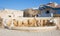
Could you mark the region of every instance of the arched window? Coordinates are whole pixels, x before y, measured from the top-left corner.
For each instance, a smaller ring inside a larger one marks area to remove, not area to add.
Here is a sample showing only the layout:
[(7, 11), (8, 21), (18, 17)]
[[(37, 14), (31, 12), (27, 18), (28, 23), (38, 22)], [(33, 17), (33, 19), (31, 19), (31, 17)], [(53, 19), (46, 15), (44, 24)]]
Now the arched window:
[(51, 12), (48, 10), (47, 9), (46, 14), (49, 14)]

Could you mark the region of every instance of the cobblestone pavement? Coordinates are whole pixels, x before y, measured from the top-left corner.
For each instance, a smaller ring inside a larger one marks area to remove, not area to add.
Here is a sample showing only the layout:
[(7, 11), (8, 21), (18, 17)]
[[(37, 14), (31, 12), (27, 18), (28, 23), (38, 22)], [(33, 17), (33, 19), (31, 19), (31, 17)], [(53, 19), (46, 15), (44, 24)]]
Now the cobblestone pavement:
[(0, 29), (0, 36), (60, 36), (60, 30), (55, 30), (43, 32), (42, 31), (40, 32), (26, 32), (13, 30), (4, 29)]

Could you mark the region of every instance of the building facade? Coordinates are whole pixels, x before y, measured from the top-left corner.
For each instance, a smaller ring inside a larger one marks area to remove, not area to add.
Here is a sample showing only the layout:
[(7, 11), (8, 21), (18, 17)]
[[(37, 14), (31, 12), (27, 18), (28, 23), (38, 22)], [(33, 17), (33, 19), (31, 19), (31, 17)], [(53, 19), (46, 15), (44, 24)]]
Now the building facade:
[(34, 16), (39, 17), (59, 17), (60, 15), (60, 5), (56, 3), (52, 2), (51, 3), (40, 5), (38, 9), (25, 9), (24, 12), (24, 17), (36, 17)]

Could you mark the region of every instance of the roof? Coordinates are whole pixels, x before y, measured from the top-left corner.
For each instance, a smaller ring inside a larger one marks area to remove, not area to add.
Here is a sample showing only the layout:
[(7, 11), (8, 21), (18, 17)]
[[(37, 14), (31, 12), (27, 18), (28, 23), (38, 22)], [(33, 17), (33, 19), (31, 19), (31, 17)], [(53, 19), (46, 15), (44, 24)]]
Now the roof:
[(52, 2), (45, 5), (55, 8), (60, 8), (60, 4), (54, 3), (56, 2)]
[(47, 4), (40, 5), (39, 9), (40, 7), (40, 9), (51, 8), (55, 10), (59, 10), (60, 8), (60, 4), (58, 4), (54, 2), (51, 2)]
[(41, 10), (48, 8), (55, 10), (60, 10), (60, 5), (56, 5), (55, 7), (55, 3), (53, 6), (53, 2), (51, 6), (51, 4), (47, 5), (49, 4), (45, 5), (43, 5), (38, 8)]

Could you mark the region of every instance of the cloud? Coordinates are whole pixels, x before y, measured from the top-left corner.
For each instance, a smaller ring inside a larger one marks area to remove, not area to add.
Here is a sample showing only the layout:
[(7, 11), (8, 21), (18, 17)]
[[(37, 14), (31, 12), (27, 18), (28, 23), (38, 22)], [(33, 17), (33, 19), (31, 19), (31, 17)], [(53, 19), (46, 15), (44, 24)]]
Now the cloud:
[(38, 9), (38, 7), (33, 7), (35, 8), (31, 8), (34, 9)]

